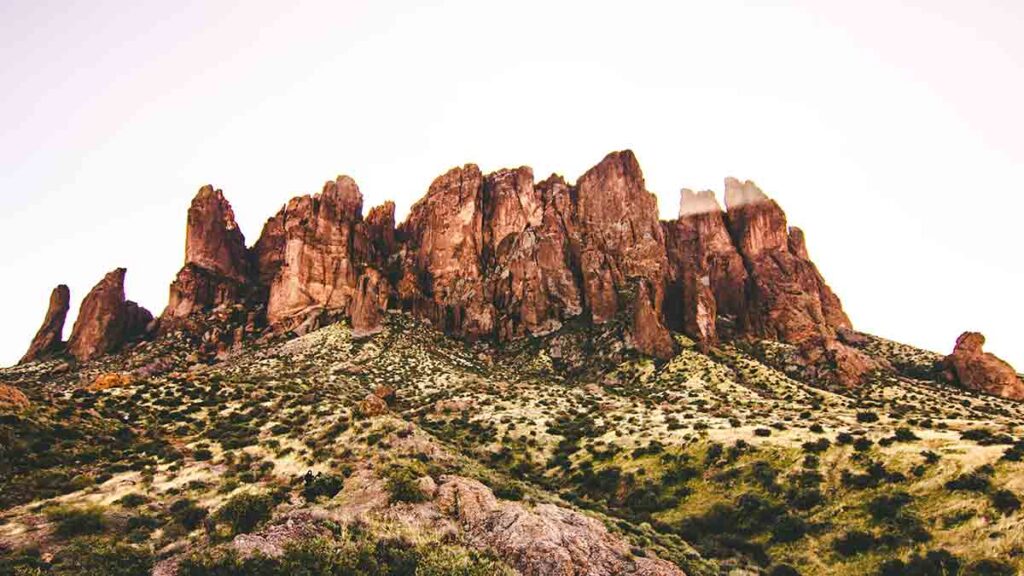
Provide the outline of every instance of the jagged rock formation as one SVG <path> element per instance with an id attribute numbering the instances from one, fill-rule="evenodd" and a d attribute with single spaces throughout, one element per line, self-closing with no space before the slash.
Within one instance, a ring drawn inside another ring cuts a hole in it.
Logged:
<path id="1" fill-rule="evenodd" d="M 274 233 L 280 228 L 283 232 L 283 239 L 267 241 L 266 246 L 279 247 L 280 255 L 274 256 L 258 253 L 257 260 L 270 261 L 277 270 L 269 287 L 268 320 L 271 324 L 278 324 L 287 319 L 305 315 L 316 309 L 347 311 L 355 293 L 358 269 L 353 253 L 355 225 L 362 219 L 362 196 L 355 182 L 347 176 L 340 176 L 334 181 L 328 181 L 319 195 L 293 198 L 277 216 L 280 222 L 268 225 Z"/>
<path id="2" fill-rule="evenodd" d="M 180 326 L 181 321 L 198 312 L 202 312 L 224 304 L 241 302 L 245 296 L 250 277 L 249 256 L 244 237 L 235 220 L 233 210 L 221 191 L 207 185 L 201 188 L 193 200 L 188 213 L 186 232 L 185 264 L 170 287 L 169 301 L 162 318 L 162 329 L 166 331 Z"/>
<path id="3" fill-rule="evenodd" d="M 387 307 L 390 289 L 387 281 L 376 269 L 368 268 L 358 281 L 351 312 L 351 318 L 353 337 L 360 338 L 379 332 L 382 328 L 382 316 Z"/>
<path id="4" fill-rule="evenodd" d="M 839 301 L 808 257 L 802 231 L 787 226 L 786 218 L 781 208 L 750 181 L 740 182 L 732 177 L 725 180 L 725 194 L 728 227 L 734 243 L 748 271 L 747 298 L 743 323 L 745 334 L 796 344 L 819 377 L 829 377 L 844 385 L 857 385 L 867 373 L 880 367 L 874 360 L 837 340 L 837 330 L 851 328 L 851 324 Z"/>
<path id="5" fill-rule="evenodd" d="M 86 361 L 118 350 L 126 343 L 145 336 L 153 319 L 152 313 L 133 302 L 125 299 L 124 286 L 125 268 L 118 268 L 105 276 L 88 294 L 83 301 L 67 345 L 68 352 L 80 361 Z"/>
<path id="6" fill-rule="evenodd" d="M 947 373 L 947 379 L 955 381 L 969 389 L 1016 400 L 1024 400 L 1024 381 L 1009 364 L 992 354 L 983 351 L 985 336 L 976 332 L 965 332 L 958 337 L 953 353 L 946 357 L 942 363 Z"/>
<path id="7" fill-rule="evenodd" d="M 387 306 L 409 310 L 446 332 L 462 338 L 506 340 L 549 334 L 576 316 L 597 326 L 611 323 L 633 350 L 660 358 L 670 358 L 677 348 L 668 328 L 690 335 L 706 350 L 723 339 L 748 338 L 774 339 L 797 345 L 814 375 L 852 385 L 879 365 L 836 337 L 851 325 L 840 304 L 808 256 L 801 230 L 788 227 L 783 211 L 751 182 L 726 179 L 724 213 L 711 192 L 683 191 L 677 220 L 659 222 L 656 197 L 647 191 L 637 158 L 628 150 L 609 154 L 571 185 L 556 175 L 536 183 L 531 168 L 504 169 L 485 175 L 473 164 L 452 169 L 435 180 L 404 222 L 395 227 L 395 205 L 389 201 L 362 216 L 363 198 L 355 181 L 344 175 L 326 183 L 319 194 L 295 197 L 265 224 L 258 242 L 249 250 L 223 192 L 204 185 L 194 199 L 188 213 L 185 265 L 171 285 L 169 302 L 160 322 L 162 333 L 183 329 L 201 335 L 205 349 L 221 354 L 267 325 L 277 332 L 305 333 L 335 319 L 349 317 L 358 335 L 379 331 Z M 132 305 L 114 305 L 89 313 L 71 352 L 84 359 L 116 348 L 123 337 L 100 337 L 99 332 L 119 333 L 125 321 L 136 327 L 145 319 Z M 225 309 L 244 318 L 244 328 L 213 332 L 202 326 L 208 312 Z"/>
<path id="8" fill-rule="evenodd" d="M 670 269 L 669 294 L 675 296 L 666 299 L 666 313 L 670 326 L 696 339 L 705 347 L 717 343 L 719 331 L 734 337 L 741 326 L 737 323 L 745 318 L 747 273 L 742 258 L 734 247 L 724 220 L 725 215 L 710 191 L 696 193 L 687 189 L 682 189 L 678 220 L 663 222 Z"/>
<path id="9" fill-rule="evenodd" d="M 63 351 L 64 347 L 63 336 L 63 330 L 67 314 L 70 308 L 70 291 L 66 285 L 58 285 L 51 294 L 47 311 L 43 323 L 30 344 L 29 348 L 20 361 L 22 363 L 45 359 L 56 355 Z"/>

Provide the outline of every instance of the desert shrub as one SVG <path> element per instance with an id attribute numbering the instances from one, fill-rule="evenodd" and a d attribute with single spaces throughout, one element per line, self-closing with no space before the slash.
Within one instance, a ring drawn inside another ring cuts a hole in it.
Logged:
<path id="1" fill-rule="evenodd" d="M 989 496 L 992 504 L 998 511 L 1004 515 L 1008 515 L 1012 514 L 1021 508 L 1021 501 L 1012 491 L 1004 489 L 998 489 Z"/>
<path id="2" fill-rule="evenodd" d="M 874 548 L 877 544 L 877 540 L 873 534 L 858 530 L 850 530 L 833 541 L 833 549 L 842 556 L 847 557 L 852 556 L 866 552 Z"/>
<path id="3" fill-rule="evenodd" d="M 59 507 L 47 511 L 47 516 L 50 521 L 55 523 L 54 534 L 61 538 L 70 538 L 85 535 L 97 534 L 103 531 L 105 527 L 104 517 L 101 509 L 94 507 L 79 508 Z"/>
<path id="4" fill-rule="evenodd" d="M 216 519 L 228 524 L 234 534 L 248 533 L 269 519 L 276 504 L 274 499 L 270 494 L 243 492 L 228 499 L 216 513 Z"/>
<path id="5" fill-rule="evenodd" d="M 1016 462 L 1024 461 L 1024 441 L 1019 441 L 1005 450 L 1002 459 L 1004 460 Z"/>
<path id="6" fill-rule="evenodd" d="M 115 502 L 123 507 L 131 509 L 139 507 L 149 501 L 148 497 L 135 493 L 129 493 Z"/>
<path id="7" fill-rule="evenodd" d="M 873 443 L 869 438 L 863 437 L 858 437 L 853 443 L 853 447 L 855 451 L 860 452 L 864 452 L 868 450 L 872 447 Z"/>
<path id="8" fill-rule="evenodd" d="M 802 538 L 807 533 L 807 526 L 805 521 L 797 516 L 789 514 L 783 514 L 776 522 L 771 531 L 771 537 L 773 541 L 782 543 L 793 542 Z"/>
<path id="9" fill-rule="evenodd" d="M 976 471 L 962 474 L 946 482 L 945 487 L 950 490 L 957 490 L 979 492 L 984 492 L 989 490 L 991 484 L 988 477 Z"/>
<path id="10" fill-rule="evenodd" d="M 912 502 L 913 498 L 905 492 L 900 491 L 889 494 L 885 494 L 877 496 L 867 503 L 866 508 L 873 519 L 877 521 L 889 520 L 897 517 L 905 506 Z"/>
<path id="11" fill-rule="evenodd" d="M 785 564 L 779 564 L 772 567 L 770 571 L 768 572 L 768 576 L 800 576 L 800 573 L 796 569 L 789 565 Z"/>
<path id="12" fill-rule="evenodd" d="M 767 428 L 757 428 L 754 430 L 754 434 L 759 437 L 767 437 L 771 436 L 771 430 Z"/>
<path id="13" fill-rule="evenodd" d="M 963 572 L 964 576 L 1013 576 L 1018 573 L 1015 568 L 1010 564 L 1001 560 L 991 559 L 983 559 L 972 562 L 966 566 Z"/>
<path id="14" fill-rule="evenodd" d="M 900 442 L 910 442 L 918 440 L 919 438 L 913 431 L 906 427 L 900 427 L 895 430 L 894 436 L 894 440 Z"/>
<path id="15" fill-rule="evenodd" d="M 153 562 L 151 554 L 143 548 L 96 537 L 89 537 L 76 540 L 58 552 L 54 558 L 51 574 L 59 576 L 147 576 L 151 573 Z"/>
<path id="16" fill-rule="evenodd" d="M 386 471 L 386 487 L 389 493 L 392 502 L 409 502 L 413 503 L 423 501 L 426 497 L 420 489 L 417 480 L 421 475 L 417 470 L 410 466 L 401 464 L 394 464 Z"/>
<path id="17" fill-rule="evenodd" d="M 873 423 L 879 420 L 877 413 L 869 411 L 863 411 L 861 412 L 857 412 L 856 417 L 857 422 L 864 423 Z"/>
<path id="18" fill-rule="evenodd" d="M 310 502 L 315 501 L 318 497 L 323 496 L 330 498 L 334 497 L 343 487 L 344 481 L 343 477 L 330 474 L 318 474 L 314 476 L 309 472 L 304 478 L 303 497 Z"/>
<path id="19" fill-rule="evenodd" d="M 815 441 L 804 442 L 802 445 L 804 451 L 814 454 L 819 454 L 826 451 L 830 447 L 831 443 L 827 438 L 821 438 Z"/>
<path id="20" fill-rule="evenodd" d="M 189 530 L 193 530 L 197 528 L 208 515 L 208 511 L 191 500 L 187 498 L 183 498 L 175 501 L 170 506 L 169 511 L 172 518 L 177 522 Z"/>
<path id="21" fill-rule="evenodd" d="M 853 435 L 847 432 L 840 432 L 836 437 L 836 445 L 848 445 L 853 443 L 854 439 Z"/>

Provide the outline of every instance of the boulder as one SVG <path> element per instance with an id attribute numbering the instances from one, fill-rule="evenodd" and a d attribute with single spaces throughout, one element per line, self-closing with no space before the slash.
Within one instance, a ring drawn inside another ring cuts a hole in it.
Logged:
<path id="1" fill-rule="evenodd" d="M 947 372 L 948 377 L 954 380 L 964 387 L 976 391 L 1015 400 L 1024 400 L 1024 382 L 1011 365 L 992 354 L 983 351 L 985 336 L 976 332 L 965 332 L 958 337 L 953 353 L 946 357 L 942 363 Z"/>

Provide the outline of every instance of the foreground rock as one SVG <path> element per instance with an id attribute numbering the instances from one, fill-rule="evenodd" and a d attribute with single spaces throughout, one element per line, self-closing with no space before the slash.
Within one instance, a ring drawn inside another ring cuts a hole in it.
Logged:
<path id="1" fill-rule="evenodd" d="M 105 276 L 88 294 L 83 301 L 67 346 L 68 352 L 80 361 L 86 361 L 116 351 L 122 347 L 125 343 L 145 336 L 153 318 L 151 313 L 133 302 L 125 299 L 124 286 L 125 268 L 118 268 Z"/>
<path id="2" fill-rule="evenodd" d="M 949 377 L 968 389 L 1016 400 L 1024 400 L 1024 382 L 1010 365 L 992 354 L 983 351 L 985 336 L 976 332 L 965 332 L 958 338 L 953 353 L 944 359 L 943 363 Z"/>
<path id="3" fill-rule="evenodd" d="M 66 285 L 59 285 L 51 293 L 49 304 L 43 323 L 32 341 L 28 350 L 19 362 L 24 363 L 45 359 L 56 355 L 63 351 L 64 347 L 63 336 L 63 330 L 67 314 L 70 308 L 70 291 Z"/>
<path id="4" fill-rule="evenodd" d="M 17 411 L 25 409 L 30 406 L 30 401 L 20 390 L 12 386 L 6 384 L 0 383 L 0 409 L 7 410 Z"/>
<path id="5" fill-rule="evenodd" d="M 620 575 L 683 576 L 684 572 L 671 563 L 657 559 L 633 556 L 625 543 L 613 535 L 597 520 L 574 511 L 549 504 L 540 504 L 530 509 L 514 502 L 499 501 L 487 487 L 475 480 L 453 476 L 443 476 L 437 489 L 436 504 L 441 511 L 456 518 L 477 545 L 489 549 L 526 576 L 616 576 Z"/>

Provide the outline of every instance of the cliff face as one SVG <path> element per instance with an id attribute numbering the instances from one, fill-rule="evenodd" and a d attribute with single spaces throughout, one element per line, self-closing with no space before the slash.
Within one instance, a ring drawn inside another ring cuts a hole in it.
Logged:
<path id="1" fill-rule="evenodd" d="M 58 285 L 51 293 L 48 308 L 41 326 L 19 363 L 24 363 L 48 358 L 58 354 L 63 351 L 65 345 L 62 338 L 63 330 L 67 314 L 70 308 L 70 291 L 66 285 Z"/>
<path id="2" fill-rule="evenodd" d="M 86 361 L 118 350 L 126 343 L 146 336 L 153 317 L 148 311 L 135 303 L 125 299 L 124 282 L 126 272 L 125 268 L 118 268 L 105 276 L 87 295 L 83 301 L 71 335 L 67 345 L 68 352 L 79 361 Z"/>
<path id="3" fill-rule="evenodd" d="M 643 354 L 669 359 L 677 349 L 669 329 L 687 334 L 706 350 L 722 341 L 740 338 L 772 339 L 797 345 L 804 362 L 817 376 L 852 385 L 879 365 L 838 339 L 837 333 L 851 327 L 840 303 L 809 258 L 802 231 L 788 226 L 783 210 L 752 183 L 726 178 L 724 212 L 711 192 L 682 191 L 678 219 L 659 221 L 656 197 L 647 191 L 640 166 L 632 151 L 610 153 L 571 185 L 556 174 L 538 183 L 528 166 L 485 174 L 473 164 L 452 169 L 435 179 L 401 224 L 395 226 L 395 204 L 388 202 L 363 214 L 363 198 L 356 183 L 345 175 L 326 183 L 320 193 L 292 198 L 264 227 L 258 241 L 248 249 L 225 195 L 211 186 L 201 188 L 188 212 L 184 266 L 171 286 L 168 306 L 160 319 L 161 331 L 183 330 L 201 333 L 220 350 L 240 339 L 260 335 L 263 325 L 277 332 L 304 331 L 335 318 L 348 317 L 363 335 L 379 330 L 386 307 L 407 309 L 454 337 L 502 341 L 551 333 L 574 317 L 596 325 L 620 322 L 625 343 Z M 125 337 L 104 335 L 124 332 L 130 307 L 123 303 L 123 290 L 114 277 L 87 298 L 88 310 L 69 347 L 72 354 L 84 358 L 115 349 Z M 244 330 L 230 335 L 204 333 L 203 318 L 219 309 L 245 309 L 249 318 Z M 60 301 L 52 307 L 27 359 L 59 348 Z"/>

